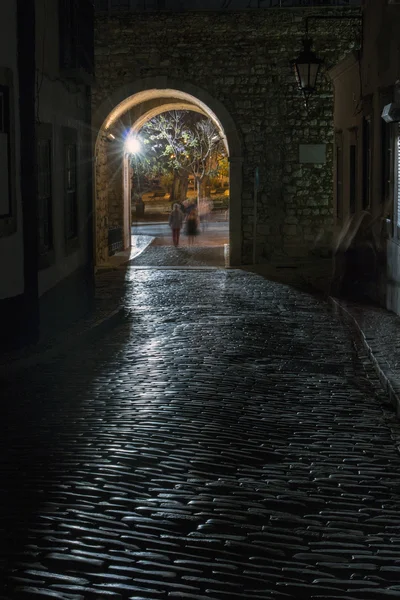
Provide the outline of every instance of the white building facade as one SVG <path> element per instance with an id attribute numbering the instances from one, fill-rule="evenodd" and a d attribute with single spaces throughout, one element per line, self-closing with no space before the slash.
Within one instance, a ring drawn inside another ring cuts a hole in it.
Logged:
<path id="1" fill-rule="evenodd" d="M 400 61 L 400 44 L 398 34 L 400 26 L 400 2 L 393 0 L 365 0 L 363 4 L 363 41 L 361 53 L 353 53 L 330 71 L 335 93 L 334 123 L 335 127 L 335 171 L 334 175 L 335 195 L 334 201 L 337 233 L 339 237 L 348 227 L 352 240 L 348 252 L 351 265 L 347 259 L 347 283 L 354 288 L 359 288 L 363 294 L 400 315 L 400 109 L 400 89 L 399 85 Z"/>
<path id="2" fill-rule="evenodd" d="M 89 310 L 93 286 L 91 201 L 92 197 L 90 86 L 93 70 L 93 1 L 82 0 L 78 4 L 72 0 L 3 0 L 0 4 L 0 304 L 2 319 L 0 347 L 8 348 L 35 341 L 47 329 L 59 327 Z"/>

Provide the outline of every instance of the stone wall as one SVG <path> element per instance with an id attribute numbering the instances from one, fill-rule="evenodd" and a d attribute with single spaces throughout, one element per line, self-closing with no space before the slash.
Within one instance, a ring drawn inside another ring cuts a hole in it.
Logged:
<path id="1" fill-rule="evenodd" d="M 242 263 L 251 263 L 253 238 L 254 170 L 258 165 L 260 174 L 257 223 L 257 255 L 260 262 L 298 255 L 306 255 L 317 246 L 328 246 L 333 227 L 332 190 L 333 96 L 331 84 L 324 72 L 359 44 L 360 23 L 358 10 L 346 11 L 347 16 L 354 15 L 354 19 L 309 19 L 309 30 L 314 40 L 314 50 L 325 62 L 319 82 L 319 92 L 312 98 L 307 112 L 296 84 L 290 62 L 299 54 L 307 16 L 339 16 L 344 10 L 326 9 L 311 9 L 261 10 L 244 12 L 127 14 L 109 17 L 99 16 L 96 22 L 96 85 L 93 90 L 94 111 L 118 88 L 140 78 L 166 76 L 188 82 L 201 88 L 224 105 L 232 117 L 242 138 L 243 152 L 242 223 Z M 299 162 L 299 144 L 326 144 L 326 164 L 316 164 Z"/>
<path id="2" fill-rule="evenodd" d="M 96 256 L 95 258 L 96 264 L 101 264 L 106 262 L 108 258 L 108 237 L 109 221 L 108 209 L 109 183 L 111 179 L 111 175 L 109 167 L 107 141 L 103 138 L 98 141 L 96 156 L 96 175 L 95 179 L 96 185 L 96 206 L 95 219 L 96 241 Z"/>

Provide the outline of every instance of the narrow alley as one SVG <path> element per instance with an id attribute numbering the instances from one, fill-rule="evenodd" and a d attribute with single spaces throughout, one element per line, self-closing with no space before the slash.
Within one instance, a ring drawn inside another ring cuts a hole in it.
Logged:
<path id="1" fill-rule="evenodd" d="M 8 493 L 1 493 L 0 522 L 3 542 L 0 599 L 57 598 L 61 600 L 182 598 L 190 600 L 317 598 L 377 599 L 400 596 L 400 537 L 399 532 L 400 490 L 399 423 L 364 353 L 351 338 L 349 332 L 322 299 L 241 270 L 126 269 L 125 319 L 111 331 L 28 370 L 2 378 L 4 417 L 1 423 L 0 475 Z M 121 275 L 116 269 L 108 279 Z"/>

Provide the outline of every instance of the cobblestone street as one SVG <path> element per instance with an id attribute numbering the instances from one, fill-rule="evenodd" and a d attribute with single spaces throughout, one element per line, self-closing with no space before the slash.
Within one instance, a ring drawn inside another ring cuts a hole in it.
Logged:
<path id="1" fill-rule="evenodd" d="M 0 470 L 3 487 L 0 502 L 2 600 L 49 598 L 64 600 L 130 599 L 249 600 L 328 598 L 375 600 L 400 597 L 400 426 L 364 351 L 351 340 L 348 330 L 322 300 L 293 288 L 240 270 L 126 269 L 107 272 L 104 298 L 124 280 L 126 319 L 108 333 L 3 381 Z"/>
<path id="2" fill-rule="evenodd" d="M 151 245 L 144 250 L 140 255 L 129 261 L 129 264 L 136 266 L 158 266 L 162 267 L 171 266 L 196 266 L 223 267 L 225 263 L 223 246 L 208 247 L 192 246 L 194 247 L 185 246 L 181 246 L 177 248 L 173 246 L 155 246 Z"/>

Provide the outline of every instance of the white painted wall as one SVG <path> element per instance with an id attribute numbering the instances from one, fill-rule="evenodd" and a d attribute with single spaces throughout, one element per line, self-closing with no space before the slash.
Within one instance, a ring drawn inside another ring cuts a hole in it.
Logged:
<path id="1" fill-rule="evenodd" d="M 92 167 L 79 156 L 81 136 L 86 127 L 84 123 L 85 111 L 85 94 L 83 85 L 78 86 L 72 81 L 66 81 L 60 77 L 59 63 L 58 16 L 58 3 L 53 0 L 36 0 L 36 60 L 40 75 L 41 86 L 37 111 L 40 122 L 53 125 L 53 231 L 55 262 L 50 267 L 38 270 L 39 297 L 52 288 L 63 279 L 71 274 L 85 262 L 87 254 L 86 223 L 86 216 L 88 173 Z M 64 173 L 64 164 L 62 137 L 62 130 L 64 126 L 78 129 L 78 165 L 79 247 L 74 251 L 67 251 L 65 240 L 64 217 L 64 191 L 63 187 Z"/>
<path id="2" fill-rule="evenodd" d="M 22 214 L 20 182 L 20 128 L 18 106 L 18 96 L 17 43 L 17 5 L 16 0 L 1 0 L 0 5 L 0 67 L 12 68 L 14 76 L 14 90 L 15 136 L 14 145 L 17 181 L 16 192 L 17 232 L 5 237 L 0 237 L 0 299 L 10 298 L 22 294 L 24 290 L 23 255 L 23 237 Z"/>
<path id="3" fill-rule="evenodd" d="M 373 147 L 372 151 L 374 168 L 372 183 L 372 198 L 380 196 L 380 126 L 382 107 L 380 96 L 380 91 L 388 86 L 393 86 L 399 78 L 400 60 L 400 42 L 398 33 L 400 25 L 400 4 L 390 4 L 381 0 L 365 0 L 364 13 L 364 40 L 361 76 L 364 95 L 373 95 L 373 112 L 374 116 Z M 387 277 L 386 296 L 386 308 L 400 315 L 400 238 L 393 223 L 392 230 L 393 235 L 387 240 L 387 258 L 386 273 Z M 394 222 L 395 213 L 394 206 L 396 199 L 393 195 L 393 201 L 389 209 L 391 218 Z M 378 214 L 375 209 L 374 214 Z"/>
<path id="4" fill-rule="evenodd" d="M 380 95 L 390 86 L 394 86 L 400 75 L 400 45 L 398 33 L 400 25 L 400 4 L 389 4 L 380 0 L 364 0 L 363 51 L 361 57 L 361 71 L 355 57 L 349 57 L 329 71 L 335 86 L 335 111 L 334 116 L 335 128 L 343 131 L 344 165 L 344 218 L 348 207 L 349 175 L 348 162 L 349 128 L 358 127 L 359 146 L 358 159 L 358 189 L 357 214 L 362 210 L 361 200 L 362 188 L 362 123 L 363 111 L 358 109 L 364 105 L 360 102 L 361 92 L 365 99 L 370 96 L 372 111 L 372 167 L 371 206 L 368 210 L 377 224 L 376 231 L 382 226 L 382 219 L 389 215 L 393 220 L 395 199 L 392 192 L 392 202 L 388 212 L 383 213 L 384 206 L 381 188 L 381 116 L 384 100 Z M 379 301 L 386 304 L 386 308 L 400 315 L 400 237 L 391 225 L 392 234 L 386 242 L 387 260 L 382 277 Z M 338 231 L 343 224 L 338 222 Z"/>

